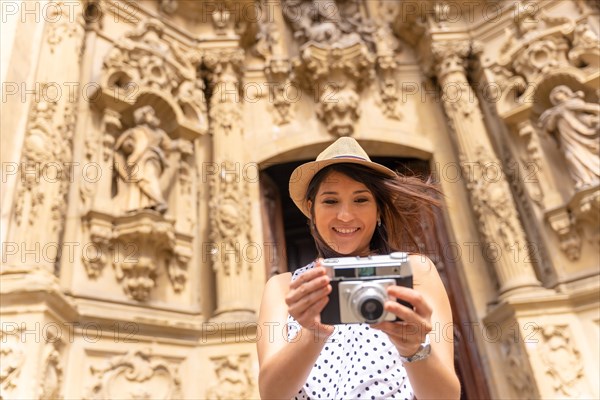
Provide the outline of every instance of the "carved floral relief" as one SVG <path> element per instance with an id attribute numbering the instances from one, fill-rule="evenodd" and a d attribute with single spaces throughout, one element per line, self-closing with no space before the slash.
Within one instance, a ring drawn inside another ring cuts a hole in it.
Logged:
<path id="1" fill-rule="evenodd" d="M 177 366 L 163 358 L 153 355 L 150 349 L 132 350 L 125 354 L 115 356 L 105 361 L 103 365 L 90 367 L 91 380 L 84 398 L 88 400 L 129 399 L 181 399 L 181 380 Z"/>
<path id="2" fill-rule="evenodd" d="M 555 395 L 570 398 L 577 398 L 583 394 L 581 386 L 583 384 L 584 368 L 580 353 L 573 342 L 568 326 L 547 325 L 540 328 L 541 334 L 543 341 L 539 349 L 539 354 L 544 364 L 546 374 L 550 377 Z"/>
<path id="3" fill-rule="evenodd" d="M 253 374 L 251 368 L 251 360 L 249 354 L 242 354 L 219 357 L 215 357 L 211 359 L 217 379 L 215 383 L 208 388 L 206 396 L 209 399 L 225 400 L 230 399 L 241 399 L 250 398 L 253 393 L 255 384 Z"/>
<path id="4" fill-rule="evenodd" d="M 8 331 L 0 330 L 0 356 L 2 361 L 0 363 L 0 399 L 12 398 L 12 393 L 17 389 L 18 381 L 20 377 L 23 365 L 25 361 L 25 352 L 24 343 L 22 343 L 21 334 L 20 330 L 12 331 Z"/>

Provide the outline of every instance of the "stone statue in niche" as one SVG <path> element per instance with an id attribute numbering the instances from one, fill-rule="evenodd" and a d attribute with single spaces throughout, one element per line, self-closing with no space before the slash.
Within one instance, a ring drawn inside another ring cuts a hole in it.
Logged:
<path id="1" fill-rule="evenodd" d="M 138 109 L 134 112 L 135 126 L 123 132 L 115 142 L 115 169 L 117 173 L 117 194 L 115 199 L 124 212 L 129 212 L 142 209 L 153 209 L 161 213 L 165 212 L 167 208 L 167 203 L 162 192 L 160 181 L 162 175 L 167 166 L 167 153 L 175 149 L 176 143 L 169 138 L 165 131 L 159 127 L 160 122 L 151 106 L 145 106 Z"/>
<path id="2" fill-rule="evenodd" d="M 568 87 L 564 85 L 559 85 L 550 92 L 550 100 L 553 106 L 544 112 L 539 119 L 539 123 L 543 131 L 555 137 L 567 161 L 568 170 L 575 183 L 576 190 L 600 183 L 600 160 L 599 156 L 600 142 L 600 104 L 589 103 L 584 101 L 584 94 L 580 91 L 574 92 Z"/>

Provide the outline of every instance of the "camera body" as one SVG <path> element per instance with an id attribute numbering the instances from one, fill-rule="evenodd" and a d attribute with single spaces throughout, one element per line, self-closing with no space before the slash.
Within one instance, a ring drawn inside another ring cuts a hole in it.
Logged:
<path id="1" fill-rule="evenodd" d="M 386 312 L 383 308 L 385 300 L 396 300 L 387 294 L 387 287 L 394 285 L 412 288 L 412 271 L 408 258 L 408 254 L 403 252 L 395 252 L 388 255 L 379 255 L 364 257 L 349 257 L 331 258 L 323 260 L 322 265 L 327 269 L 327 273 L 331 280 L 332 291 L 329 295 L 329 300 L 321 314 L 321 322 L 325 324 L 374 323 L 398 320 L 394 314 Z M 397 301 L 412 309 L 412 305 L 404 301 Z"/>

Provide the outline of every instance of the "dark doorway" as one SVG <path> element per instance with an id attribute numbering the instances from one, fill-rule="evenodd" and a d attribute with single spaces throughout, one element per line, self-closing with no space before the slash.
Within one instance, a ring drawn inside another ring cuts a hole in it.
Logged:
<path id="1" fill-rule="evenodd" d="M 279 256 L 274 258 L 274 265 L 267 266 L 267 276 L 287 271 L 291 272 L 313 261 L 316 256 L 316 249 L 308 227 L 307 219 L 290 199 L 288 188 L 289 178 L 296 167 L 310 160 L 304 160 L 271 166 L 261 172 L 261 184 L 263 207 L 263 224 L 265 228 L 265 242 L 279 237 L 277 244 Z M 461 399 L 478 399 L 490 397 L 483 373 L 483 369 L 478 351 L 474 342 L 467 340 L 472 336 L 467 330 L 474 325 L 470 321 L 467 302 L 458 277 L 451 272 L 456 269 L 451 259 L 446 259 L 444 250 L 448 246 L 449 240 L 443 216 L 438 213 L 435 226 L 428 224 L 427 219 L 423 218 L 423 229 L 426 233 L 419 244 L 420 252 L 427 255 L 434 262 L 448 293 L 453 311 L 453 327 L 455 354 L 455 366 L 461 382 L 462 392 Z M 413 158 L 372 157 L 373 161 L 381 164 L 402 174 L 416 176 L 426 179 L 431 175 L 429 161 Z"/>

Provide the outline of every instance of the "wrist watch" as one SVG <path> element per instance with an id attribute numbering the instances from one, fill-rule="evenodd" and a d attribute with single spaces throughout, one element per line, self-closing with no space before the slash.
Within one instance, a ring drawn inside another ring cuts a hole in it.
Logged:
<path id="1" fill-rule="evenodd" d="M 409 357 L 407 357 L 400 355 L 400 360 L 401 358 L 402 363 L 410 363 L 425 359 L 430 355 L 431 351 L 431 347 L 430 342 L 429 335 L 426 335 L 425 342 L 421 343 L 416 353 Z"/>

